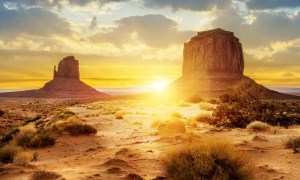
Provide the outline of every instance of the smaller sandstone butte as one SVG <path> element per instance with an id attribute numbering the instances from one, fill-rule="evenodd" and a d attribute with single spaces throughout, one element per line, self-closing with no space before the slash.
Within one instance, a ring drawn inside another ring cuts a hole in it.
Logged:
<path id="1" fill-rule="evenodd" d="M 182 74 L 182 76 L 171 85 L 170 88 L 177 92 L 181 96 L 194 96 L 196 95 L 202 97 L 218 97 L 221 95 L 226 93 L 229 89 L 233 89 L 239 92 L 248 93 L 263 99 L 299 99 L 300 97 L 279 93 L 258 84 L 250 78 L 244 75 L 244 58 L 242 45 L 237 37 L 235 37 L 233 32 L 226 31 L 220 28 L 211 30 L 200 32 L 188 42 L 184 44 Z"/>
<path id="2" fill-rule="evenodd" d="M 71 78 L 80 79 L 79 70 L 79 64 L 78 60 L 75 60 L 74 56 L 69 56 L 60 61 L 58 67 L 58 71 L 56 71 L 56 66 L 54 66 L 54 79 L 57 78 Z"/>
<path id="3" fill-rule="evenodd" d="M 109 95 L 100 92 L 90 86 L 86 84 L 80 80 L 79 66 L 79 62 L 72 56 L 68 56 L 59 62 L 58 69 L 57 71 L 55 65 L 54 68 L 53 80 L 45 84 L 41 89 L 35 90 L 22 91 L 18 92 L 0 93 L 0 97 L 7 97 L 28 98 L 54 98 L 77 99 L 101 99 L 108 98 Z"/>

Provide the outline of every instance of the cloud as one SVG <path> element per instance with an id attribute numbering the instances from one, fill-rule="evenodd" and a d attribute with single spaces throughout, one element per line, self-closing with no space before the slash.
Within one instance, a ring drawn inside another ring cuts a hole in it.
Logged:
<path id="1" fill-rule="evenodd" d="M 253 9 L 259 10 L 268 9 L 286 8 L 293 8 L 300 7 L 300 1 L 298 0 L 250 0 L 246 2 L 248 8 Z"/>
<path id="2" fill-rule="evenodd" d="M 252 54 L 246 53 L 244 53 L 245 64 L 245 68 L 247 72 L 256 73 L 266 73 L 271 72 L 275 73 L 283 71 L 289 73 L 294 72 L 298 72 L 300 68 L 300 47 L 290 47 L 286 49 L 287 50 L 277 52 L 269 56 L 267 56 L 263 57 L 265 58 L 259 59 Z"/>
<path id="3" fill-rule="evenodd" d="M 144 5 L 148 7 L 157 9 L 164 8 L 170 8 L 175 11 L 180 10 L 200 11 L 207 11 L 212 9 L 215 8 L 221 9 L 230 6 L 231 2 L 231 0 L 191 0 L 187 1 L 179 0 L 144 0 Z"/>
<path id="4" fill-rule="evenodd" d="M 256 48 L 269 46 L 272 43 L 277 42 L 281 42 L 294 40 L 300 37 L 299 30 L 300 32 L 300 13 L 292 17 L 290 17 L 287 13 L 281 12 L 267 11 L 269 12 L 261 11 L 250 12 L 247 14 L 240 12 L 236 9 L 230 8 L 230 9 L 218 11 L 215 19 L 212 23 L 212 27 L 218 27 L 223 28 L 227 30 L 233 31 L 241 41 L 243 45 L 247 48 Z M 253 22 L 248 24 L 247 19 L 250 15 L 253 19 Z"/>
<path id="5" fill-rule="evenodd" d="M 182 44 L 196 33 L 192 31 L 182 31 L 177 28 L 178 23 L 171 19 L 159 14 L 150 14 L 152 15 L 138 16 L 134 16 L 126 17 L 122 19 L 115 21 L 117 27 L 109 29 L 109 32 L 100 32 L 94 35 L 89 38 L 92 42 L 99 42 L 103 41 L 112 43 L 119 47 L 125 44 L 131 43 L 142 44 L 153 47 L 157 47 L 161 48 L 171 46 L 169 45 L 178 43 Z"/>
<path id="6" fill-rule="evenodd" d="M 49 37 L 53 35 L 68 36 L 72 33 L 71 27 L 70 23 L 65 20 L 66 19 L 61 18 L 56 14 L 50 11 L 40 8 L 23 9 L 14 10 L 10 10 L 4 7 L 3 4 L 0 4 L 0 38 L 5 41 L 7 41 L 18 38 L 20 36 L 24 37 L 24 35 L 30 35 L 42 37 Z"/>
<path id="7" fill-rule="evenodd" d="M 55 8 L 60 9 L 64 7 L 65 6 L 70 6 L 68 5 L 75 6 L 86 6 L 91 4 L 95 4 L 99 6 L 100 7 L 110 3 L 116 2 L 129 1 L 127 0 L 3 0 L 3 2 L 7 4 L 11 4 L 17 7 L 35 7 L 37 6 L 45 8 Z"/>

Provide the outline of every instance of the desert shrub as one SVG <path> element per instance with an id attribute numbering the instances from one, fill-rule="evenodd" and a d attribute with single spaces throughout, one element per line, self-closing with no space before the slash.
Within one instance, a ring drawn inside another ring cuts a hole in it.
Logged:
<path id="1" fill-rule="evenodd" d="M 30 144 L 32 139 L 36 136 L 37 132 L 36 128 L 32 125 L 27 125 L 29 126 L 25 126 L 20 128 L 20 132 L 16 135 L 15 140 L 17 145 L 19 146 L 26 147 Z"/>
<path id="2" fill-rule="evenodd" d="M 116 113 L 115 116 L 116 119 L 124 119 L 123 115 L 118 113 Z"/>
<path id="3" fill-rule="evenodd" d="M 33 160 L 33 154 L 28 152 L 20 152 L 16 154 L 14 158 L 14 163 L 17 164 L 22 164 L 20 165 L 26 164 Z"/>
<path id="4" fill-rule="evenodd" d="M 69 123 L 71 124 L 67 124 L 64 128 L 64 130 L 70 133 L 70 135 L 76 136 L 80 135 L 84 135 L 95 134 L 97 133 L 97 129 L 96 129 L 90 125 L 86 124 L 78 123 Z"/>
<path id="5" fill-rule="evenodd" d="M 298 137 L 290 137 L 285 143 L 285 147 L 288 148 L 300 148 L 300 136 L 296 136 Z"/>
<path id="6" fill-rule="evenodd" d="M 62 111 L 58 114 L 57 118 L 60 119 L 66 119 L 74 115 L 75 115 L 75 113 L 67 109 L 66 109 Z"/>
<path id="7" fill-rule="evenodd" d="M 195 120 L 199 122 L 208 122 L 208 123 L 212 121 L 213 119 L 213 117 L 211 113 L 207 112 L 206 113 L 202 113 L 197 115 L 194 119 Z"/>
<path id="8" fill-rule="evenodd" d="M 185 100 L 187 101 L 185 102 L 198 103 L 203 101 L 203 99 L 197 95 L 194 95 L 192 96 Z"/>
<path id="9" fill-rule="evenodd" d="M 251 166 L 240 151 L 236 150 L 233 145 L 229 142 L 224 140 L 220 140 L 215 138 L 193 138 L 191 141 L 184 143 L 182 147 L 176 149 L 168 153 L 164 159 L 164 168 L 168 179 L 181 180 L 186 179 L 190 180 L 207 179 L 220 179 L 224 180 L 237 179 L 243 180 L 252 179 L 252 170 Z"/>
<path id="10" fill-rule="evenodd" d="M 171 117 L 176 118 L 183 118 L 183 115 L 177 112 L 173 112 L 175 113 L 172 113 Z"/>
<path id="11" fill-rule="evenodd" d="M 189 107 L 191 105 L 185 102 L 181 102 L 181 104 L 180 102 L 178 106 L 181 107 Z"/>
<path id="12" fill-rule="evenodd" d="M 90 125 L 86 124 L 85 124 L 76 116 L 72 116 L 67 119 L 68 120 L 62 121 L 57 121 L 53 127 L 53 130 L 60 133 L 64 131 L 68 132 L 71 135 L 75 136 L 82 135 L 94 134 L 98 131 L 95 128 Z"/>
<path id="13" fill-rule="evenodd" d="M 21 147 L 17 146 L 5 146 L 0 149 L 0 162 L 5 163 L 13 163 L 15 158 L 17 154 L 21 152 L 23 149 Z"/>
<path id="14" fill-rule="evenodd" d="M 42 147 L 52 146 L 54 145 L 56 141 L 54 140 L 56 139 L 51 136 L 47 134 L 41 134 L 43 135 L 38 135 L 33 138 L 28 146 L 29 147 L 36 148 L 40 147 L 44 148 Z"/>
<path id="15" fill-rule="evenodd" d="M 70 110 L 67 109 L 63 111 L 63 114 L 75 115 L 75 113 Z"/>
<path id="16" fill-rule="evenodd" d="M 218 104 L 218 100 L 214 99 L 211 99 L 207 101 L 208 103 L 215 104 L 215 105 Z"/>
<path id="17" fill-rule="evenodd" d="M 300 119 L 295 112 L 300 112 L 300 107 L 295 107 L 290 105 L 285 102 L 275 101 L 261 101 L 256 97 L 250 94 L 241 94 L 240 92 L 236 92 L 232 91 L 231 93 L 225 94 L 220 97 L 220 102 L 217 107 L 214 111 L 213 116 L 216 118 L 211 123 L 218 126 L 237 127 L 244 128 L 250 123 L 256 120 L 264 122 L 274 126 L 278 125 L 282 126 L 287 127 L 291 125 L 300 124 Z"/>
<path id="18" fill-rule="evenodd" d="M 51 146 L 55 144 L 55 139 L 49 135 L 45 134 L 38 134 L 36 129 L 35 127 L 30 125 L 31 126 L 27 126 L 20 128 L 20 130 L 19 134 L 16 135 L 15 140 L 15 141 L 18 146 L 34 148 Z"/>
<path id="19" fill-rule="evenodd" d="M 61 177 L 62 176 L 54 172 L 45 171 L 43 170 L 38 170 L 40 171 L 36 171 L 32 174 L 31 179 L 32 180 L 41 180 L 50 179 L 48 180 L 53 179 L 57 179 Z"/>
<path id="20" fill-rule="evenodd" d="M 201 110 L 212 111 L 214 110 L 216 106 L 213 104 L 206 102 L 201 102 L 200 101 L 199 106 Z"/>
<path id="21" fill-rule="evenodd" d="M 159 122 L 158 126 L 157 124 L 158 134 L 161 135 L 166 135 L 181 134 L 185 133 L 186 130 L 185 125 L 182 121 L 176 120 L 168 120 L 170 121 Z"/>
<path id="22" fill-rule="evenodd" d="M 153 128 L 157 128 L 161 122 L 160 120 L 153 120 L 151 123 L 151 127 Z"/>
<path id="23" fill-rule="evenodd" d="M 5 114 L 4 111 L 3 112 L 0 108 L 0 117 L 4 115 Z"/>
<path id="24" fill-rule="evenodd" d="M 265 131 L 270 129 L 270 126 L 266 123 L 258 121 L 254 121 L 252 122 L 249 124 L 248 124 L 246 128 L 250 131 Z"/>

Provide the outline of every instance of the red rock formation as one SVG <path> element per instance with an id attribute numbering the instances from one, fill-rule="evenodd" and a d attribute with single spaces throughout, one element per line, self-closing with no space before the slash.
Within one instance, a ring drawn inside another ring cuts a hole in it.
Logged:
<path id="1" fill-rule="evenodd" d="M 100 92 L 88 85 L 81 81 L 79 75 L 79 62 L 73 56 L 69 56 L 60 61 L 58 66 L 58 70 L 56 72 L 56 68 L 54 65 L 54 71 L 53 80 L 47 83 L 40 89 L 36 90 L 32 90 L 17 92 L 4 93 L 0 93 L 0 97 L 11 97 L 34 98 L 51 98 L 84 99 L 99 99 L 108 98 L 108 95 Z"/>
<path id="2" fill-rule="evenodd" d="M 203 97 L 217 97 L 227 92 L 230 87 L 242 92 L 248 92 L 260 96 L 261 98 L 268 99 L 274 98 L 279 99 L 297 99 L 298 97 L 279 93 L 268 89 L 258 84 L 251 79 L 243 75 L 244 65 L 244 59 L 242 46 L 238 38 L 234 36 L 234 33 L 220 29 L 208 30 L 210 31 L 199 32 L 197 36 L 193 37 L 189 42 L 184 44 L 183 58 L 182 77 L 175 81 L 170 87 L 175 90 L 182 96 L 192 96 L 197 95 Z"/>
<path id="3" fill-rule="evenodd" d="M 225 31 L 221 29 L 216 29 L 208 31 L 199 32 L 197 36 L 193 37 L 189 42 L 184 44 L 184 55 L 183 66 L 182 70 L 183 76 L 188 75 L 195 75 L 195 73 L 217 73 L 222 72 L 229 73 L 233 73 L 241 75 L 243 74 L 244 66 L 244 60 L 243 55 L 242 46 L 238 38 L 236 38 L 232 32 Z"/>
<path id="4" fill-rule="evenodd" d="M 58 71 L 56 71 L 56 66 L 54 66 L 54 79 L 57 78 L 72 78 L 79 79 L 79 64 L 78 60 L 75 60 L 74 56 L 69 56 L 60 61 L 58 67 Z"/>

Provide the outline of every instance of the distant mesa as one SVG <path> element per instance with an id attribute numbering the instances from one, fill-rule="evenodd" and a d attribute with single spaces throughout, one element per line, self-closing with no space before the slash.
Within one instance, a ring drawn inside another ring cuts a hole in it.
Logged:
<path id="1" fill-rule="evenodd" d="M 74 56 L 68 56 L 59 62 L 57 70 L 55 65 L 54 67 L 53 80 L 45 84 L 41 89 L 35 90 L 22 91 L 18 92 L 0 93 L 0 97 L 8 97 L 29 98 L 64 98 L 71 99 L 69 98 L 76 99 L 101 99 L 108 98 L 109 95 L 100 92 L 90 86 L 86 84 L 80 80 L 79 66 L 79 62 L 75 58 Z"/>
<path id="2" fill-rule="evenodd" d="M 188 42 L 184 44 L 182 72 L 182 76 L 169 87 L 176 90 L 183 96 L 197 95 L 203 97 L 217 97 L 227 92 L 231 88 L 240 91 L 249 93 L 258 96 L 263 99 L 294 99 L 300 97 L 280 93 L 266 88 L 256 83 L 255 81 L 244 75 L 244 58 L 242 45 L 237 37 L 235 37 L 233 32 L 226 31 L 221 28 L 200 32 Z"/>

